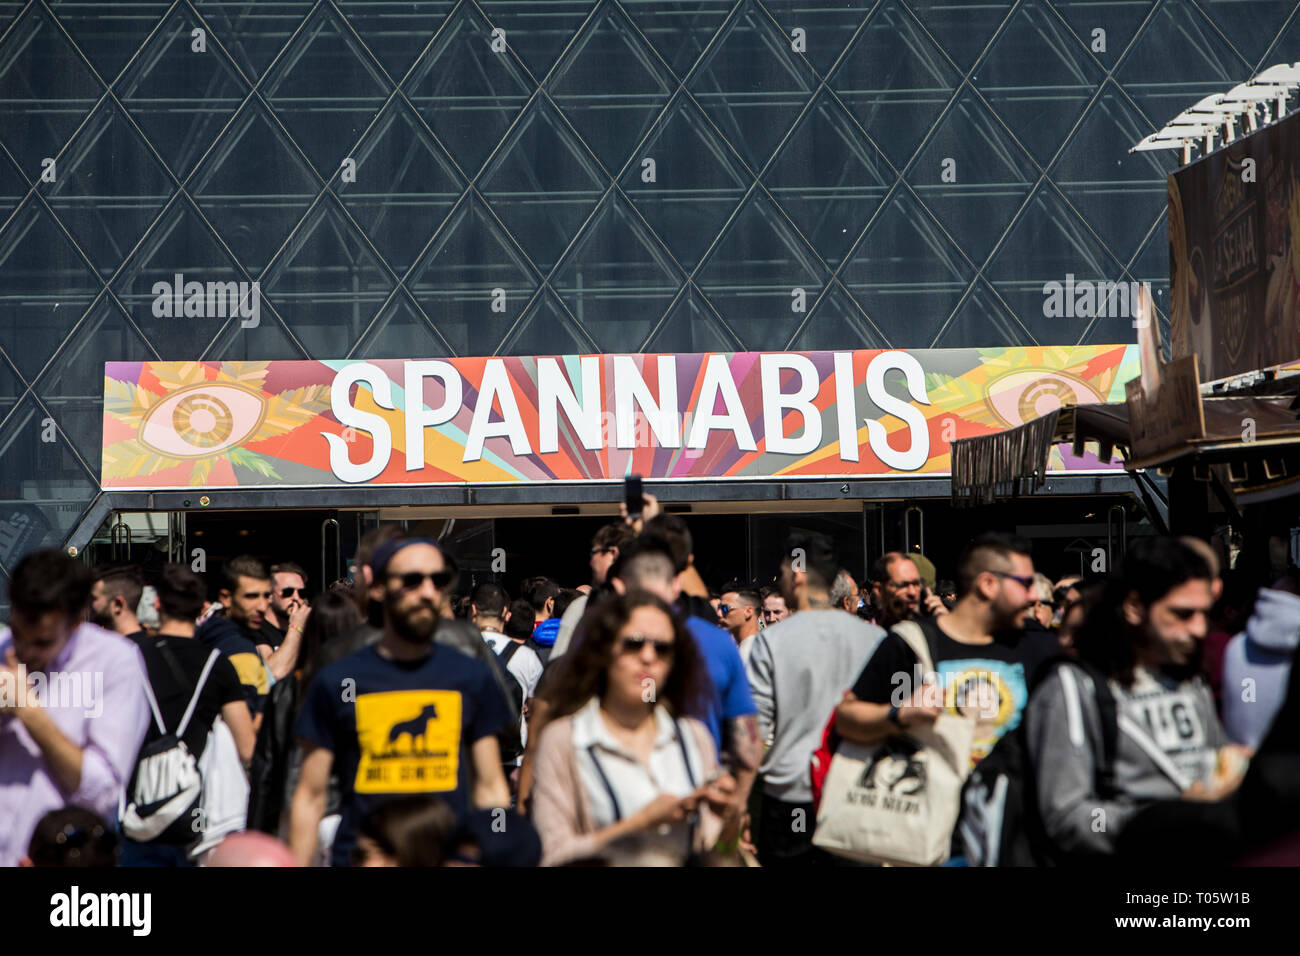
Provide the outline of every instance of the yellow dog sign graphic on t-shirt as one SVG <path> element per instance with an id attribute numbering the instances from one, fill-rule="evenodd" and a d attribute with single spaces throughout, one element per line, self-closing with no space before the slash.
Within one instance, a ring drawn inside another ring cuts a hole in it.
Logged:
<path id="1" fill-rule="evenodd" d="M 360 694 L 354 703 L 360 757 L 355 783 L 356 793 L 418 793 L 455 790 L 457 786 L 462 717 L 461 693 L 455 691 L 411 690 Z"/>

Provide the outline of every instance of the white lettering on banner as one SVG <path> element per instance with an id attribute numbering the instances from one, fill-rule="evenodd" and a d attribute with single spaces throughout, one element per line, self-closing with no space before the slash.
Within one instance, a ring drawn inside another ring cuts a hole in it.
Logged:
<path id="1" fill-rule="evenodd" d="M 610 445 L 609 418 L 613 417 L 613 445 L 623 449 L 637 447 L 639 421 L 649 426 L 639 437 L 662 448 L 681 448 L 682 430 L 675 355 L 657 355 L 657 399 L 632 356 L 616 355 L 612 358 L 612 417 L 604 408 L 602 356 L 580 357 L 581 398 L 560 358 L 537 358 L 538 434 L 533 438 L 540 454 L 557 453 L 561 409 L 585 450 L 598 451 Z M 708 355 L 698 397 L 690 416 L 685 447 L 699 453 L 713 430 L 731 431 L 739 451 L 754 452 L 758 448 L 749 422 L 752 414 L 761 412 L 767 453 L 807 456 L 821 447 L 824 436 L 822 414 L 814 404 L 823 382 L 811 358 L 797 353 L 765 353 L 759 356 L 761 409 L 745 410 L 731 371 L 729 354 Z M 931 405 L 925 389 L 925 373 L 919 361 L 909 353 L 895 351 L 876 354 L 866 367 L 866 395 L 881 413 L 880 419 L 865 419 L 869 447 L 888 469 L 915 472 L 927 463 L 930 451 L 928 424 L 918 405 Z M 369 482 L 387 469 L 394 445 L 387 418 L 352 405 L 352 386 L 367 385 L 374 405 L 395 411 L 390 377 L 372 362 L 355 362 L 340 368 L 331 386 L 331 409 L 336 420 L 354 435 L 357 429 L 373 435 L 373 450 L 368 460 L 354 463 L 348 455 L 353 442 L 326 431 L 332 472 L 343 482 Z M 465 389 L 474 386 L 451 361 L 430 360 L 403 362 L 405 457 L 406 472 L 424 469 L 426 429 L 450 422 L 463 406 Z M 514 456 L 533 454 L 504 358 L 485 360 L 462 458 L 463 463 L 481 460 L 487 438 L 508 437 Z M 858 419 L 852 352 L 834 353 L 834 396 L 841 462 L 859 462 Z M 425 407 L 425 379 L 437 377 L 444 386 L 444 397 L 436 408 Z M 911 401 L 890 394 L 884 378 L 891 369 L 901 371 Z M 892 416 L 906 425 L 898 439 L 911 441 L 902 451 L 890 445 L 885 419 Z M 803 418 L 802 432 L 786 436 L 782 419 L 792 410 Z M 780 378 L 786 369 L 794 373 L 794 392 L 783 393 Z M 501 421 L 491 422 L 494 407 L 499 407 Z"/>
<path id="2" fill-rule="evenodd" d="M 613 371 L 616 429 L 616 448 L 627 449 L 635 447 L 634 403 L 640 407 L 660 448 L 680 448 L 680 440 L 675 355 L 660 355 L 657 362 L 659 397 L 657 402 L 631 356 L 617 355 L 613 357 Z"/>
<path id="3" fill-rule="evenodd" d="M 859 450 L 857 436 L 857 423 L 856 402 L 852 370 L 853 355 L 849 353 L 834 353 L 834 370 L 840 453 L 841 461 L 859 462 Z"/>
<path id="4" fill-rule="evenodd" d="M 513 455 L 520 456 L 532 454 L 530 446 L 505 365 L 504 360 L 497 358 L 486 362 L 463 457 L 464 463 L 481 459 L 484 442 L 487 438 L 503 436 L 510 439 Z M 494 424 L 488 420 L 495 400 L 499 400 L 503 420 Z"/>
<path id="5" fill-rule="evenodd" d="M 697 405 L 693 416 L 687 448 L 702 448 L 706 446 L 709 433 L 713 430 L 729 430 L 733 432 L 738 448 L 743 451 L 756 451 L 757 447 L 728 364 L 727 356 L 720 354 L 711 354 L 708 359 Z M 713 408 L 720 395 L 726 409 L 723 414 L 715 414 Z"/>
<path id="6" fill-rule="evenodd" d="M 442 424 L 451 420 L 460 409 L 462 401 L 462 380 L 459 372 L 450 363 L 439 360 L 406 362 L 404 369 L 406 453 L 406 472 L 418 471 L 425 467 L 425 428 Z M 445 392 L 443 404 L 438 409 L 427 409 L 424 403 L 424 378 L 436 376 L 443 382 Z"/>
<path id="7" fill-rule="evenodd" d="M 540 453 L 552 453 L 558 451 L 558 408 L 562 405 L 584 448 L 591 451 L 599 451 L 601 446 L 600 358 L 593 355 L 580 358 L 583 397 L 580 402 L 561 368 L 558 359 L 544 357 L 537 360 L 538 409 L 539 419 L 538 449 Z"/>
<path id="8" fill-rule="evenodd" d="M 912 434 L 912 444 L 906 452 L 897 451 L 888 444 L 886 427 L 878 420 L 866 420 L 869 443 L 879 459 L 889 467 L 903 471 L 913 471 L 922 467 L 929 458 L 929 435 L 926 419 L 920 411 L 911 405 L 890 395 L 885 386 L 885 373 L 893 368 L 903 371 L 908 392 L 914 401 L 924 405 L 931 404 L 925 389 L 924 372 L 919 362 L 907 353 L 895 351 L 879 354 L 867 365 L 866 388 L 869 399 L 887 414 L 892 414 L 906 422 Z"/>
<path id="9" fill-rule="evenodd" d="M 357 409 L 350 402 L 351 385 L 364 381 L 368 384 L 376 405 L 393 410 L 390 380 L 384 372 L 373 364 L 362 362 L 346 366 L 337 374 L 331 387 L 331 409 L 334 416 L 344 426 L 362 429 L 373 435 L 373 452 L 369 461 L 357 464 L 352 463 L 349 456 L 349 443 L 341 436 L 322 432 L 330 447 L 330 468 L 340 480 L 351 483 L 369 481 L 384 471 L 391 457 L 392 441 L 387 422 L 378 415 Z"/>
<path id="10" fill-rule="evenodd" d="M 805 356 L 796 354 L 764 353 L 760 358 L 765 443 L 768 453 L 809 454 L 820 446 L 822 434 L 821 417 L 813 402 L 819 390 L 820 380 L 814 364 Z M 803 434 L 799 438 L 785 437 L 783 430 L 783 412 L 788 409 L 795 410 L 802 416 L 804 424 Z M 781 370 L 793 370 L 799 378 L 799 387 L 793 395 L 781 393 Z"/>

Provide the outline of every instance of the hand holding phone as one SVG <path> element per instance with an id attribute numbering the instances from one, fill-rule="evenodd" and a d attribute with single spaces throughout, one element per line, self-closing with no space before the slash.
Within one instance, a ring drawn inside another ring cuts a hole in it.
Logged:
<path id="1" fill-rule="evenodd" d="M 642 479 L 640 475 L 630 475 L 625 478 L 625 504 L 627 517 L 633 521 L 640 519 L 645 506 L 642 484 Z"/>

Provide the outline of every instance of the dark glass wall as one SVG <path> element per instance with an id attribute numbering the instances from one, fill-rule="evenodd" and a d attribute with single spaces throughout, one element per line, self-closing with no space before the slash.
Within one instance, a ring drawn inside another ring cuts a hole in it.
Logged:
<path id="1" fill-rule="evenodd" d="M 1128 146 L 1204 95 L 1224 90 L 1300 49 L 1294 3 L 1191 0 L 1076 2 L 797 2 L 790 0 L 435 2 L 92 2 L 0 2 L 0 574 L 33 545 L 60 543 L 96 494 L 101 432 L 101 363 L 110 360 L 354 358 L 599 351 L 981 346 L 1133 341 L 1128 320 L 1044 318 L 1042 284 L 1066 277 L 1152 281 L 1160 307 L 1168 297 L 1164 184 L 1172 154 L 1128 154 Z M 260 319 L 154 317 L 154 284 L 180 274 L 188 280 L 259 282 Z"/>

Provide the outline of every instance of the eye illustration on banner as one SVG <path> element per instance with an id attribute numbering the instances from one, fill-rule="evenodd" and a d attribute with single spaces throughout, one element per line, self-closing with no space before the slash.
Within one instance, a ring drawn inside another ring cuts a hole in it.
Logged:
<path id="1" fill-rule="evenodd" d="M 986 389 L 986 405 L 1006 427 L 1017 427 L 1035 418 L 1067 405 L 1098 403 L 1104 401 L 1103 396 L 1084 380 L 1065 372 L 1042 369 L 1026 369 L 1007 374 L 989 383 Z"/>
<path id="2" fill-rule="evenodd" d="M 257 432 L 266 415 L 265 401 L 258 393 L 230 384 L 204 383 L 175 392 L 149 410 L 140 425 L 139 440 L 146 447 L 169 458 L 187 459 L 208 457 L 238 444 Z"/>

